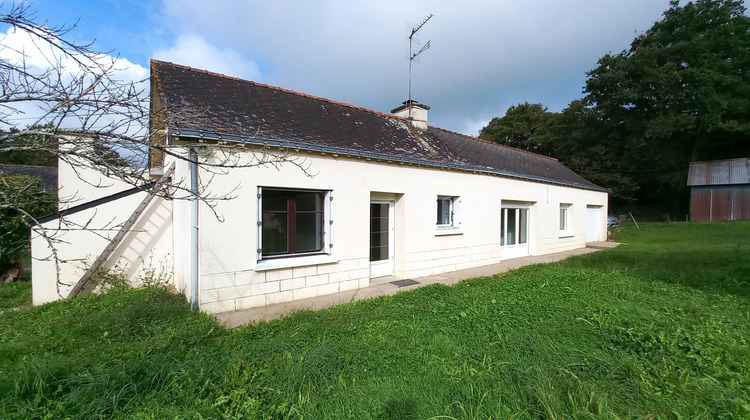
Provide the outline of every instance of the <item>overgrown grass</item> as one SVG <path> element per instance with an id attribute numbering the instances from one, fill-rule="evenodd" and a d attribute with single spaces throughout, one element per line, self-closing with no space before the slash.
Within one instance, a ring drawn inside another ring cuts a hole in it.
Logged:
<path id="1" fill-rule="evenodd" d="M 469 280 L 452 287 L 435 285 L 392 296 L 348 304 L 316 312 L 306 311 L 278 320 L 226 331 L 208 316 L 191 313 L 185 300 L 157 288 L 113 291 L 25 310 L 0 312 L 0 418 L 128 417 L 147 418 L 441 418 L 480 419 L 495 418 L 581 419 L 602 418 L 750 418 L 750 262 L 750 222 L 720 224 L 647 224 L 640 231 L 627 224 L 616 233 L 627 245 L 551 264 L 531 266 L 498 276 Z"/>
<path id="2" fill-rule="evenodd" d="M 31 282 L 13 282 L 11 283 L 6 283 L 0 284 L 0 315 L 4 312 L 9 311 L 22 306 L 29 306 L 31 302 Z"/>

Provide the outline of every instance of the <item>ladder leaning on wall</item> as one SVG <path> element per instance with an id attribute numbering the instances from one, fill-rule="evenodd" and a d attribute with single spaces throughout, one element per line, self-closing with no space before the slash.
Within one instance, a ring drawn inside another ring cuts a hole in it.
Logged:
<path id="1" fill-rule="evenodd" d="M 109 243 L 98 257 L 72 289 L 67 298 L 86 294 L 94 290 L 94 285 L 91 280 L 116 249 L 139 218 L 153 198 L 171 176 L 175 167 L 173 163 L 169 168 L 150 189 L 147 195 L 124 223 L 116 235 L 111 239 Z"/>

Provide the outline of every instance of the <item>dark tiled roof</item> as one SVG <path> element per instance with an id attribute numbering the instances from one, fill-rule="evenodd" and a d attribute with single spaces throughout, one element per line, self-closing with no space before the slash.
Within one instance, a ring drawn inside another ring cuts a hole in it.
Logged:
<path id="1" fill-rule="evenodd" d="M 602 189 L 584 179 L 554 159 L 430 126 L 427 131 L 421 132 L 411 127 L 404 118 L 279 88 L 173 64 L 152 60 L 152 79 L 161 103 L 170 132 L 242 141 L 256 139 L 286 143 L 293 142 L 298 147 L 319 150 L 328 148 L 338 153 L 371 154 L 383 158 L 496 173 L 593 189 Z"/>
<path id="2" fill-rule="evenodd" d="M 57 191 L 58 173 L 57 167 L 48 167 L 0 163 L 0 173 L 10 176 L 23 175 L 40 178 L 42 187 L 45 189 L 52 191 Z"/>
<path id="3" fill-rule="evenodd" d="M 589 188 L 599 188 L 556 160 L 548 157 L 500 145 L 496 143 L 436 128 L 431 126 L 424 135 L 431 141 L 439 142 L 445 145 L 453 152 L 461 156 L 473 166 L 488 168 L 504 172 L 520 174 L 533 179 L 547 179 Z"/>

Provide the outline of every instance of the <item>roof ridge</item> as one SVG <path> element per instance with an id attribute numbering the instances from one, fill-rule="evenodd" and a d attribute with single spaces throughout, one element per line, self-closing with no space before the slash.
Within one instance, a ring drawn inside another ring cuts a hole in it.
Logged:
<path id="1" fill-rule="evenodd" d="M 502 144 L 492 141 L 464 134 L 449 130 L 439 127 L 430 125 L 429 127 L 449 133 L 462 136 L 474 140 L 494 145 L 494 146 L 503 147 L 529 154 L 548 159 L 556 162 L 560 161 L 556 158 L 552 157 L 526 150 Z"/>
<path id="2" fill-rule="evenodd" d="M 184 69 L 199 73 L 203 73 L 208 75 L 250 84 L 255 86 L 262 87 L 307 98 L 362 111 L 389 118 L 405 121 L 408 118 L 366 108 L 359 106 L 326 98 L 292 90 L 276 86 L 239 78 L 234 76 L 229 76 L 224 74 L 203 69 L 199 69 L 187 66 L 159 60 L 151 59 L 151 63 L 157 63 L 170 66 L 177 68 Z"/>

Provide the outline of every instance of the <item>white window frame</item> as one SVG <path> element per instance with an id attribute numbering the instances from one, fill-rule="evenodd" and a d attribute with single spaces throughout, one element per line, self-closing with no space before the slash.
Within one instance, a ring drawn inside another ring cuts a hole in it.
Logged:
<path id="1" fill-rule="evenodd" d="M 439 201 L 447 201 L 449 206 L 450 220 L 449 224 L 443 224 L 439 223 L 439 220 L 436 220 L 436 236 L 453 235 L 462 234 L 461 207 L 461 198 L 457 196 L 439 195 L 436 201 L 436 211 L 440 208 Z"/>
<path id="2" fill-rule="evenodd" d="M 559 228 L 559 237 L 569 237 L 573 236 L 572 219 L 573 205 L 569 203 L 561 203 L 559 207 L 559 216 L 558 220 Z"/>
<path id="3" fill-rule="evenodd" d="M 278 187 L 258 187 L 257 194 L 257 224 L 256 228 L 257 236 L 257 247 L 256 251 L 257 263 L 254 270 L 257 271 L 322 264 L 338 263 L 338 259 L 333 254 L 334 249 L 333 244 L 334 233 L 333 212 L 333 192 L 330 190 Z M 320 192 L 324 193 L 323 202 L 323 212 L 324 224 L 323 229 L 324 243 L 323 250 L 308 254 L 295 254 L 281 255 L 269 257 L 262 255 L 262 194 L 264 188 L 271 190 L 312 191 Z"/>

